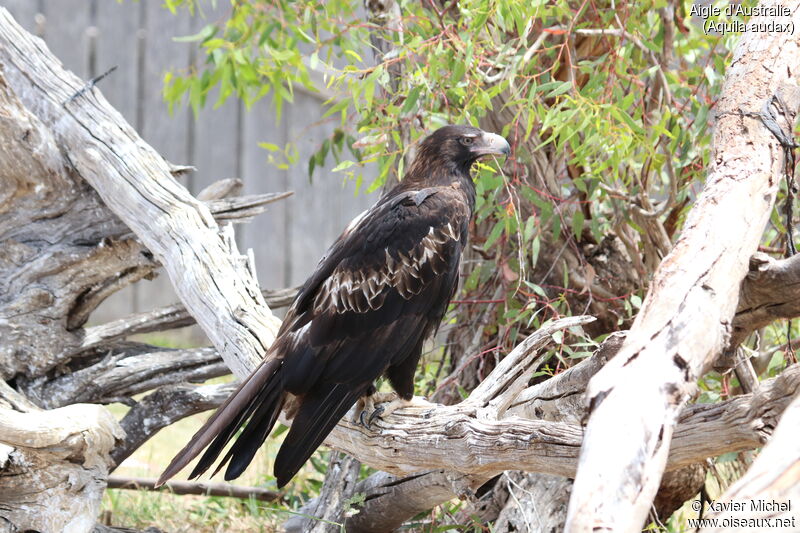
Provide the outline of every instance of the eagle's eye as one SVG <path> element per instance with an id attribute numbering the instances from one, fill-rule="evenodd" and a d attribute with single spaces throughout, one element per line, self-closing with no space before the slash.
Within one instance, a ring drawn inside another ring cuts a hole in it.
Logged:
<path id="1" fill-rule="evenodd" d="M 461 144 L 468 146 L 474 143 L 474 138 L 472 137 L 462 137 L 460 140 Z"/>

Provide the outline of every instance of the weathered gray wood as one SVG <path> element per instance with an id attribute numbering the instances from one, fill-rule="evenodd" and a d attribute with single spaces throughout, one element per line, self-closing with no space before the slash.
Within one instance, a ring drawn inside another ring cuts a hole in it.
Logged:
<path id="1" fill-rule="evenodd" d="M 492 476 L 486 474 L 459 478 L 459 484 L 453 483 L 455 473 L 442 470 L 436 470 L 425 474 L 393 479 L 387 484 L 384 472 L 375 474 L 360 484 L 358 490 L 366 493 L 368 499 L 360 513 L 347 520 L 347 530 L 380 532 L 398 527 L 408 519 L 432 507 L 459 496 L 456 489 L 464 490 L 465 486 L 475 490 Z M 624 335 L 616 334 L 607 338 L 592 357 L 542 383 L 524 390 L 510 404 L 505 416 L 519 415 L 538 420 L 560 421 L 578 424 L 585 410 L 581 398 L 587 382 L 619 349 Z M 559 530 L 563 528 L 571 481 L 564 477 L 530 472 L 515 472 L 499 481 L 492 490 L 492 502 L 488 503 L 483 499 L 464 506 L 455 518 L 455 523 L 463 523 L 477 515 L 493 522 L 502 513 L 502 523 L 524 522 L 525 515 L 519 511 L 517 502 L 509 499 L 510 493 L 503 490 L 503 484 L 518 483 L 517 489 L 535 492 L 542 488 L 550 493 L 548 499 L 537 503 L 537 515 L 542 517 L 540 530 Z M 404 502 L 400 507 L 398 501 Z"/>
<path id="2" fill-rule="evenodd" d="M 84 85 L 71 74 L 62 70 L 41 41 L 35 40 L 21 30 L 4 10 L 0 10 L 0 60 L 4 65 L 8 82 L 28 108 L 45 124 L 50 126 L 60 147 L 70 153 L 72 165 L 100 194 L 104 201 L 140 238 L 165 267 L 184 301 L 235 372 L 243 376 L 260 360 L 277 330 L 277 321 L 266 306 L 246 264 L 239 258 L 229 229 L 218 228 L 207 208 L 192 197 L 172 176 L 168 164 L 131 129 L 96 89 L 84 92 L 79 98 L 69 99 Z M 181 252 L 187 246 L 197 248 L 190 256 Z"/>
<path id="3" fill-rule="evenodd" d="M 777 260 L 758 252 L 750 259 L 748 273 L 742 285 L 738 307 L 733 323 L 733 328 L 730 345 L 735 347 L 745 340 L 748 335 L 778 319 L 796 317 L 800 311 L 800 299 L 795 292 L 796 287 L 800 286 L 800 254 L 787 259 Z"/>
<path id="4" fill-rule="evenodd" d="M 800 34 L 745 32 L 738 45 L 716 108 L 717 116 L 709 174 L 704 191 L 689 214 L 681 236 L 656 273 L 647 296 L 619 355 L 593 378 L 586 393 L 591 412 L 571 499 L 567 531 L 573 533 L 595 531 L 639 532 L 651 506 L 669 455 L 678 413 L 694 390 L 694 384 L 726 346 L 739 295 L 739 287 L 748 270 L 748 260 L 757 248 L 772 209 L 778 186 L 783 179 L 784 153 L 779 141 L 758 118 L 740 116 L 741 110 L 758 112 L 780 90 L 791 116 L 777 118 L 784 131 L 792 132 L 800 98 L 795 73 L 800 71 Z M 798 2 L 783 3 L 770 0 L 760 5 L 783 5 L 793 12 L 791 23 L 800 24 Z M 768 22 L 769 17 L 752 17 L 751 22 Z"/>
<path id="5" fill-rule="evenodd" d="M 195 320 L 186 310 L 184 305 L 180 303 L 158 308 L 151 311 L 129 315 L 121 319 L 86 328 L 82 335 L 80 350 L 100 349 L 104 345 L 137 334 L 168 330 L 183 327 L 194 324 Z M 268 290 L 262 291 L 266 303 L 272 308 L 279 308 L 288 306 L 297 294 L 297 289 L 283 289 L 274 291 Z"/>
<path id="6" fill-rule="evenodd" d="M 154 309 L 148 305 L 149 311 L 134 313 L 134 298 L 142 294 L 133 291 L 136 285 L 126 287 L 107 298 L 93 313 L 94 321 L 103 323 L 90 331 L 87 331 L 81 343 L 80 350 L 91 348 L 93 342 L 107 341 L 107 338 L 94 338 L 97 331 L 120 327 L 119 323 L 130 325 L 130 321 L 139 321 L 143 328 L 135 332 L 152 331 L 160 331 L 192 325 L 196 323 L 185 310 L 182 305 L 175 309 L 170 305 Z M 219 198 L 205 202 L 217 221 L 246 222 L 265 211 L 265 205 L 289 197 L 292 193 L 268 193 L 262 195 L 239 197 L 229 199 Z M 296 291 L 292 290 L 277 290 L 273 291 L 262 291 L 270 307 L 274 303 L 281 307 L 288 305 Z M 200 328 L 193 328 L 188 334 L 197 343 L 207 343 Z M 129 328 L 122 328 L 119 335 L 129 335 L 135 333 Z M 163 315 L 174 313 L 170 318 Z M 214 189 L 213 184 L 208 191 Z M 236 190 L 241 188 L 239 183 Z M 223 190 L 227 186 L 222 184 Z"/>
<path id="7" fill-rule="evenodd" d="M 80 345 L 80 328 L 90 312 L 111 292 L 146 275 L 157 266 L 152 257 L 144 253 L 140 243 L 124 236 L 130 232 L 104 205 L 94 190 L 74 173 L 63 158 L 52 132 L 24 106 L 0 75 L 0 174 L 3 185 L 0 191 L 0 292 L 4 295 L 0 302 L 0 379 L 41 376 L 67 360 L 70 348 Z M 53 347 L 62 348 L 63 357 L 53 353 Z M 5 64 L 4 73 L 13 70 L 8 62 L 0 60 Z M 96 263 L 96 268 L 86 269 L 88 263 Z"/>
<path id="8" fill-rule="evenodd" d="M 338 533 L 342 531 L 342 523 L 346 520 L 345 511 L 345 502 L 353 496 L 356 489 L 360 468 L 360 462 L 351 456 L 332 450 L 330 457 L 323 484 L 320 490 L 319 495 L 302 508 L 298 514 L 293 514 L 283 525 L 285 533 Z M 346 528 L 346 531 L 357 532 L 352 528 Z"/>
<path id="9" fill-rule="evenodd" d="M 3 5 L 20 24 L 26 29 L 37 36 L 35 16 L 40 13 L 38 0 L 4 0 Z"/>
<path id="10" fill-rule="evenodd" d="M 3 296 L 0 305 L 0 371 L 42 404 L 53 402 L 129 400 L 130 396 L 171 382 L 175 370 L 188 380 L 202 380 L 228 372 L 213 348 L 186 353 L 146 353 L 141 346 L 124 345 L 106 355 L 98 345 L 83 351 L 82 327 L 98 302 L 132 279 L 151 273 L 157 265 L 154 255 L 133 236 L 131 229 L 157 233 L 143 239 L 180 284 L 183 275 L 202 284 L 187 292 L 196 296 L 196 315 L 211 314 L 206 318 L 227 335 L 217 339 L 222 351 L 242 350 L 235 360 L 259 361 L 277 326 L 253 280 L 248 261 L 237 253 L 230 225 L 218 229 L 212 215 L 233 221 L 262 212 L 268 196 L 209 200 L 209 207 L 195 200 L 176 184 L 171 167 L 137 136 L 98 91 L 64 70 L 42 43 L 19 28 L 4 9 L 0 8 L 0 108 L 0 180 L 0 280 Z M 0 503 L 3 528 L 48 531 L 88 531 L 95 521 L 110 462 L 107 452 L 123 435 L 113 418 L 99 406 L 74 405 L 41 414 L 2 381 L 0 396 Z M 203 282 L 191 266 L 195 260 L 221 262 L 222 270 Z M 223 309 L 200 301 L 217 290 L 231 293 L 220 298 Z M 172 224 L 181 247 L 162 239 Z M 108 209 L 114 205 L 127 221 L 126 225 Z M 146 416 L 135 429 L 153 429 Z M 184 256 L 193 241 L 200 246 Z"/>
<path id="11" fill-rule="evenodd" d="M 100 86 L 112 106 L 120 112 L 127 121 L 139 131 L 141 127 L 144 105 L 140 93 L 143 89 L 144 69 L 144 52 L 145 32 L 142 28 L 145 6 L 145 2 L 109 2 L 101 1 L 96 3 L 95 39 L 94 58 L 96 70 L 102 73 L 115 66 L 115 71 L 100 82 Z M 113 294 L 101 304 L 93 316 L 93 322 L 113 320 L 122 318 L 137 310 L 144 289 L 137 284 L 133 284 Z M 51 13 L 64 8 L 55 0 L 48 0 Z M 51 28 L 51 34 L 61 31 L 60 26 Z M 165 114 L 160 120 L 170 120 Z"/>
<path id="12" fill-rule="evenodd" d="M 205 60 L 193 43 L 175 43 L 173 37 L 194 33 L 210 21 L 219 21 L 230 8 L 225 2 L 218 2 L 216 9 L 205 3 L 202 10 L 207 18 L 191 17 L 184 10 L 173 16 L 157 2 L 130 2 L 71 0 L 43 0 L 46 26 L 45 41 L 64 52 L 62 60 L 84 77 L 89 69 L 86 33 L 93 23 L 94 41 L 94 74 L 102 73 L 113 66 L 118 68 L 98 84 L 109 101 L 145 139 L 170 161 L 195 165 L 199 171 L 184 178 L 194 193 L 213 181 L 228 177 L 246 177 L 247 192 L 271 192 L 288 189 L 287 182 L 304 186 L 303 193 L 293 204 L 312 206 L 293 219 L 315 230 L 301 235 L 301 229 L 286 224 L 291 206 L 282 206 L 258 223 L 275 229 L 268 240 L 260 227 L 238 232 L 237 238 L 244 248 L 254 248 L 257 269 L 266 287 L 280 287 L 303 281 L 324 251 L 352 218 L 375 201 L 375 196 L 353 194 L 354 183 L 343 184 L 343 175 L 317 170 L 314 185 L 307 184 L 307 155 L 318 148 L 331 126 L 305 128 L 319 120 L 321 99 L 298 90 L 297 103 L 285 108 L 282 123 L 277 126 L 268 101 L 256 106 L 257 111 L 245 111 L 233 99 L 221 109 L 214 110 L 211 102 L 194 121 L 188 108 L 180 108 L 174 116 L 169 115 L 161 93 L 165 69 L 174 68 L 180 72 L 194 56 L 196 62 Z M 133 311 L 143 311 L 174 301 L 176 295 L 163 275 L 152 281 L 127 287 L 106 300 L 96 314 L 96 320 L 121 318 Z M 281 171 L 266 163 L 268 152 L 258 146 L 258 142 L 271 142 L 283 147 L 287 140 L 299 141 L 302 153 L 297 165 L 289 171 Z M 39 0 L 7 0 L 7 4 L 25 29 L 35 32 Z M 295 139 L 284 135 L 290 120 L 297 135 Z M 303 238 L 290 239 L 289 233 Z M 71 24 L 57 24 L 68 19 Z"/>
<path id="13" fill-rule="evenodd" d="M 721 404 L 688 406 L 680 415 L 680 423 L 675 433 L 668 465 L 668 477 L 683 475 L 684 468 L 725 452 L 708 449 L 726 443 L 738 442 L 752 450 L 765 441 L 800 384 L 800 366 L 795 365 L 777 378 L 765 382 L 757 394 L 741 396 Z M 441 470 L 402 478 L 384 473 L 373 475 L 355 490 L 367 493 L 369 499 L 364 510 L 347 521 L 348 530 L 380 532 L 397 527 L 410 517 L 425 509 L 458 496 L 458 490 L 473 490 L 502 470 L 474 468 L 459 470 L 480 473 L 458 474 Z M 572 370 L 550 378 L 555 383 L 544 386 L 547 382 L 532 387 L 524 392 L 529 402 L 539 408 L 543 416 L 549 418 L 560 408 L 568 411 L 567 419 L 577 419 L 584 408 L 570 399 L 571 391 L 584 385 L 608 355 L 600 353 L 596 361 L 586 360 Z M 452 442 L 490 433 L 495 434 L 495 429 L 487 426 L 463 428 L 462 423 L 471 425 L 473 420 L 493 423 L 476 414 L 464 419 L 446 421 L 437 419 L 437 407 L 430 411 L 421 410 L 428 423 L 428 429 L 442 427 L 451 429 L 432 441 L 415 441 L 416 446 L 436 455 L 439 448 L 452 446 Z M 507 429 L 497 429 L 497 435 L 510 436 L 520 428 L 526 436 L 515 466 L 508 469 L 527 469 L 526 463 L 539 449 L 538 429 L 526 425 L 539 419 L 518 418 L 507 413 L 507 417 L 496 422 Z M 384 432 L 386 440 L 376 445 L 395 448 L 408 438 L 411 418 L 408 414 L 400 423 L 392 423 L 393 430 Z M 495 453 L 473 441 L 461 448 L 448 450 L 453 456 L 464 457 L 477 446 L 481 451 L 474 460 L 482 466 L 489 466 Z M 548 464 L 562 460 L 577 451 L 578 443 L 571 447 L 558 437 L 551 441 L 568 447 L 550 451 L 542 462 Z M 535 472 L 544 472 L 562 477 L 572 477 L 575 472 L 542 470 L 539 465 L 528 470 Z M 503 451 L 497 455 L 514 455 L 508 440 L 503 440 Z M 544 480 L 554 491 L 556 486 L 566 489 L 568 484 Z M 511 508 L 505 520 L 524 519 Z M 555 508 L 549 507 L 552 519 L 564 518 Z M 445 461 L 426 462 L 427 467 L 445 466 Z M 406 457 L 410 450 L 399 450 L 398 456 Z M 517 406 L 514 412 L 534 412 Z M 403 501 L 404 509 L 397 509 L 395 501 Z M 369 461 L 362 451 L 358 456 Z M 613 351 L 613 343 L 605 348 Z M 577 423 L 569 427 L 580 429 Z M 551 429 L 563 426 L 555 423 Z M 514 509 L 514 502 L 507 502 Z M 551 438 L 557 434 L 548 432 Z"/>
<path id="14" fill-rule="evenodd" d="M 586 384 L 609 360 L 617 354 L 625 338 L 625 332 L 616 332 L 608 337 L 591 357 L 555 376 L 525 389 L 517 396 L 509 407 L 507 414 L 534 419 L 577 423 L 581 424 L 586 412 L 584 398 Z"/>
<path id="15" fill-rule="evenodd" d="M 122 343 L 108 347 L 107 351 L 88 361 L 94 364 L 50 380 L 36 380 L 21 389 L 29 399 L 46 408 L 54 408 L 76 403 L 112 403 L 119 400 L 129 404 L 135 395 L 179 382 L 201 382 L 230 373 L 213 347 L 186 349 L 166 349 L 135 343 Z"/>
<path id="16" fill-rule="evenodd" d="M 120 465 L 123 461 L 161 429 L 189 416 L 218 407 L 235 389 L 237 383 L 195 386 L 184 384 L 179 384 L 163 387 L 147 395 L 134 405 L 123 418 L 120 424 L 127 434 L 125 442 L 114 448 L 111 454 L 116 466 Z"/>
<path id="17" fill-rule="evenodd" d="M 407 474 L 428 469 L 445 468 L 467 474 L 478 474 L 488 478 L 505 470 L 527 470 L 569 477 L 574 476 L 583 431 L 579 426 L 512 417 L 495 420 L 481 415 L 481 409 L 458 406 L 408 407 L 374 423 L 373 431 L 368 431 L 345 417 L 327 442 L 333 447 L 355 455 L 366 464 L 394 474 Z M 679 416 L 680 421 L 674 433 L 666 469 L 674 470 L 723 453 L 759 447 L 767 440 L 778 419 L 800 385 L 800 368 L 795 364 L 777 378 L 764 383 L 758 393 L 742 396 L 719 404 L 688 406 Z M 370 437 L 368 447 L 359 444 L 358 432 Z"/>
<path id="18" fill-rule="evenodd" d="M 563 529 L 572 481 L 562 477 L 516 472 L 507 472 L 502 474 L 498 483 L 503 485 L 503 492 L 508 495 L 505 504 L 493 524 L 497 531 L 555 532 Z"/>
<path id="19" fill-rule="evenodd" d="M 368 494 L 368 501 L 363 511 L 347 520 L 348 532 L 351 525 L 358 531 L 384 531 L 398 526 L 405 520 L 431 506 L 456 497 L 458 493 L 448 480 L 456 474 L 450 473 L 448 478 L 443 471 L 438 470 L 427 474 L 411 476 L 403 479 L 383 473 L 374 475 L 355 490 Z M 713 405 L 703 405 L 687 409 L 680 419 L 686 426 L 679 426 L 683 436 L 696 432 L 701 435 L 704 422 L 713 420 L 706 434 L 707 439 L 727 439 L 726 427 L 741 425 L 756 431 L 744 440 L 751 440 L 751 446 L 759 446 L 755 443 L 766 438 L 800 378 L 800 369 L 794 366 L 781 382 L 772 381 L 765 383 L 769 388 L 754 396 L 741 397 L 722 406 L 725 414 L 715 410 Z M 567 411 L 567 420 L 578 420 L 585 408 L 572 400 L 573 390 L 581 389 L 609 354 L 598 353 L 591 359 L 583 362 L 575 367 L 525 391 L 528 401 L 546 419 L 557 419 L 558 410 Z M 552 498 L 538 504 L 544 509 L 544 517 L 561 525 L 565 516 L 564 510 L 558 511 L 558 496 L 551 494 Z M 703 455 L 690 447 L 683 453 L 672 455 L 670 468 L 697 463 Z M 514 500 L 508 500 L 503 523 L 525 519 Z M 461 476 L 459 484 L 475 488 L 491 477 L 490 473 L 476 476 Z M 539 484 L 528 484 L 531 475 L 517 476 L 512 479 L 518 484 L 517 490 L 523 492 L 529 488 L 538 492 Z M 543 475 L 535 474 L 552 491 L 568 489 L 570 484 L 550 479 Z M 670 470 L 665 478 L 683 474 L 684 470 Z M 535 412 L 517 406 L 512 412 Z M 396 501 L 403 501 L 406 512 L 397 508 Z M 612 351 L 618 340 L 613 340 L 606 349 Z M 562 457 L 562 452 L 554 452 L 554 457 Z M 751 422 L 744 421 L 750 416 L 756 416 Z M 544 522 L 544 526 L 553 526 L 554 522 Z M 673 453 L 681 445 L 674 444 Z M 554 530 L 559 531 L 563 526 L 557 525 Z M 431 425 L 436 424 L 436 420 L 429 420 Z M 564 481 L 564 472 L 558 476 Z M 552 527 L 543 531 L 553 531 Z"/>
<path id="20" fill-rule="evenodd" d="M 20 412 L 0 407 L 0 528 L 10 524 L 10 531 L 90 531 L 99 511 L 111 460 L 108 454 L 117 440 L 125 437 L 114 417 L 103 406 L 76 404 L 56 410 Z"/>

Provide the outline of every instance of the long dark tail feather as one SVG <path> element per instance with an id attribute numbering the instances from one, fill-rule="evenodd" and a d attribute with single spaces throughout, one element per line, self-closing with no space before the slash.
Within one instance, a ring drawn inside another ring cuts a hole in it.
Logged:
<path id="1" fill-rule="evenodd" d="M 195 434 L 184 448 L 176 455 L 156 482 L 156 486 L 160 486 L 186 466 L 210 444 L 211 445 L 195 468 L 190 477 L 194 478 L 201 474 L 211 466 L 223 449 L 250 415 L 261 405 L 260 401 L 278 398 L 277 402 L 266 402 L 273 405 L 277 403 L 279 412 L 284 394 L 280 378 L 277 374 L 281 370 L 282 361 L 278 359 L 271 359 L 265 361 L 252 373 Z M 275 412 L 272 424 L 277 417 Z"/>
<path id="2" fill-rule="evenodd" d="M 320 445 L 338 422 L 365 391 L 360 389 L 354 390 L 351 386 L 340 384 L 325 384 L 323 389 L 313 390 L 303 396 L 302 404 L 292 423 L 291 428 L 279 451 L 275 460 L 274 471 L 279 489 L 287 484 Z"/>
<path id="3" fill-rule="evenodd" d="M 216 474 L 221 468 L 233 458 L 234 463 L 241 465 L 236 475 L 232 475 L 233 469 L 229 468 L 224 479 L 231 480 L 239 476 L 249 464 L 258 449 L 264 442 L 274 426 L 283 404 L 284 395 L 279 378 L 272 378 L 259 392 L 247 407 L 219 433 L 198 462 L 189 478 L 201 476 L 215 462 L 223 449 L 233 438 L 239 429 L 244 427 L 242 433 L 237 436 L 234 444 L 219 463 L 212 476 Z M 243 448 L 248 451 L 242 453 Z"/>
<path id="4" fill-rule="evenodd" d="M 237 438 L 235 443 L 217 467 L 217 471 L 230 461 L 224 477 L 228 481 L 238 478 L 251 462 L 256 452 L 262 445 L 272 430 L 282 408 L 284 396 L 280 390 L 273 390 L 263 398 L 241 434 Z"/>

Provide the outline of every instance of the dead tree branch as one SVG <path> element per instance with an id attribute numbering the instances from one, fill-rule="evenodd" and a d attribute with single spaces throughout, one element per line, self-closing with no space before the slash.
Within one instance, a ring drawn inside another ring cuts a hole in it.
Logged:
<path id="1" fill-rule="evenodd" d="M 404 478 L 380 473 L 372 475 L 377 479 L 360 482 L 357 492 L 366 492 L 369 497 L 360 513 L 348 519 L 346 526 L 377 531 L 399 527 L 406 520 L 434 506 L 456 497 L 455 493 L 441 488 L 449 486 L 443 479 L 445 471 L 433 471 L 425 474 Z M 800 308 L 796 303 L 800 299 L 793 289 L 800 278 L 800 262 L 797 258 L 777 260 L 757 254 L 750 260 L 750 270 L 740 290 L 739 309 L 734 319 L 734 330 L 730 345 L 735 345 L 735 339 L 743 339 L 751 332 L 777 318 L 792 318 L 800 316 Z M 625 335 L 616 334 L 608 338 L 593 357 L 535 386 L 526 389 L 520 393 L 509 407 L 507 416 L 514 415 L 526 418 L 574 423 L 579 424 L 585 413 L 585 389 L 589 380 L 621 347 Z M 486 479 L 482 478 L 470 479 L 472 487 L 476 488 Z M 406 502 L 401 513 L 395 504 L 398 500 Z M 431 491 L 424 494 L 420 480 Z M 763 322 L 762 317 L 770 316 L 769 321 Z"/>
<path id="2" fill-rule="evenodd" d="M 189 416 L 218 407 L 235 389 L 236 383 L 226 383 L 228 384 L 195 386 L 183 384 L 162 387 L 141 399 L 127 413 L 120 422 L 127 435 L 125 441 L 110 453 L 115 463 L 112 471 L 145 442 L 161 429 Z"/>
<path id="3" fill-rule="evenodd" d="M 279 322 L 266 305 L 250 268 L 239 254 L 229 227 L 219 228 L 205 205 L 195 199 L 172 177 L 169 164 L 144 142 L 96 89 L 84 90 L 83 82 L 65 70 L 40 39 L 33 37 L 19 27 L 6 10 L 0 11 L 0 58 L 9 87 L 51 132 L 62 151 L 69 154 L 71 167 L 96 190 L 102 200 L 137 236 L 164 267 L 181 299 L 207 334 L 228 365 L 241 378 L 259 362 L 275 335 Z"/>
<path id="4" fill-rule="evenodd" d="M 572 424 L 527 419 L 514 416 L 497 420 L 487 411 L 472 407 L 465 401 L 466 405 L 407 408 L 376 423 L 373 432 L 345 419 L 340 423 L 338 434 L 327 442 L 331 446 L 351 454 L 373 467 L 395 474 L 408 474 L 430 469 L 447 469 L 462 473 L 491 477 L 505 470 L 525 470 L 570 477 L 575 475 L 578 451 L 584 436 L 582 428 Z M 760 447 L 766 442 L 779 417 L 800 386 L 800 366 L 794 365 L 772 380 L 764 382 L 758 392 L 716 404 L 701 404 L 689 406 L 679 414 L 666 467 L 669 471 L 725 453 Z M 363 439 L 344 440 L 343 434 L 350 436 L 357 432 Z"/>
<path id="5" fill-rule="evenodd" d="M 345 450 L 371 466 L 384 470 L 359 483 L 354 491 L 367 493 L 368 498 L 361 512 L 346 520 L 348 531 L 383 531 L 398 527 L 411 516 L 456 497 L 469 498 L 480 485 L 505 470 L 521 470 L 570 477 L 574 476 L 583 433 L 577 421 L 583 408 L 576 410 L 573 424 L 523 418 L 516 414 L 540 413 L 536 418 L 548 418 L 559 409 L 579 408 L 572 391 L 581 389 L 606 358 L 611 357 L 621 338 L 616 337 L 594 357 L 561 374 L 523 391 L 517 398 L 526 396 L 527 405 L 515 400 L 504 418 L 497 420 L 467 400 L 463 405 L 405 409 L 375 423 L 375 431 L 369 431 L 344 419 L 337 430 L 348 435 L 359 432 L 364 440 L 328 442 L 334 447 Z M 764 382 L 758 392 L 717 404 L 692 405 L 681 411 L 666 469 L 671 472 L 726 452 L 757 448 L 765 443 L 782 412 L 800 385 L 800 365 L 793 365 L 776 378 Z M 494 373 L 507 374 L 506 369 L 496 369 L 486 380 L 497 379 Z"/>
<path id="6" fill-rule="evenodd" d="M 41 378 L 31 381 L 21 381 L 18 385 L 28 398 L 45 408 L 53 408 L 75 403 L 110 403 L 166 385 L 182 382 L 199 382 L 231 373 L 213 347 L 190 349 L 168 349 L 133 343 L 123 343 L 113 347 L 90 365 L 51 379 Z"/>
<path id="7" fill-rule="evenodd" d="M 106 409 L 96 405 L 76 404 L 54 410 L 21 412 L 0 408 L 0 518 L 0 528 L 10 523 L 13 531 L 22 524 L 27 530 L 48 531 L 88 531 L 95 522 L 100 510 L 101 501 L 111 460 L 108 454 L 117 440 L 125 437 L 116 421 Z"/>
<path id="8" fill-rule="evenodd" d="M 85 329 L 82 341 L 78 350 L 82 352 L 125 338 L 131 335 L 166 330 L 188 326 L 196 323 L 195 319 L 191 316 L 182 303 L 177 303 L 149 311 L 136 314 L 100 325 L 91 327 Z M 266 289 L 261 292 L 269 308 L 276 309 L 290 305 L 297 292 L 297 288 L 288 288 L 275 290 Z"/>
<path id="9" fill-rule="evenodd" d="M 732 332 L 729 347 L 734 348 L 740 344 L 753 332 L 779 319 L 788 319 L 800 316 L 800 255 L 778 260 L 759 252 L 750 258 L 748 271 L 741 288 L 737 311 L 734 316 Z"/>
<path id="10" fill-rule="evenodd" d="M 227 483 L 207 483 L 170 480 L 156 490 L 155 486 L 156 478 L 146 478 L 109 476 L 107 488 L 112 489 L 122 489 L 156 491 L 165 491 L 180 495 L 198 495 L 232 497 L 242 499 L 252 499 L 260 501 L 274 501 L 280 499 L 281 493 L 262 488 L 232 485 Z"/>
<path id="11" fill-rule="evenodd" d="M 586 395 L 591 411 L 569 510 L 567 531 L 639 531 L 650 509 L 669 457 L 676 454 L 677 440 L 673 436 L 680 409 L 692 394 L 695 382 L 727 344 L 739 294 L 739 285 L 746 275 L 749 257 L 755 252 L 769 216 L 784 169 L 784 148 L 757 115 L 778 93 L 787 104 L 791 116 L 776 117 L 780 128 L 791 133 L 800 97 L 793 75 L 800 70 L 800 37 L 786 33 L 745 32 L 740 41 L 717 106 L 718 116 L 714 136 L 712 162 L 704 191 L 686 221 L 685 230 L 656 273 L 649 292 L 619 355 L 593 378 Z M 800 23 L 800 11 L 794 3 L 792 23 Z M 767 22 L 767 17 L 753 17 L 752 22 Z M 755 111 L 755 117 L 741 113 Z M 775 0 L 761 5 L 776 5 Z"/>
<path id="12" fill-rule="evenodd" d="M 340 524 L 345 520 L 346 501 L 353 496 L 357 489 L 357 482 L 361 462 L 349 455 L 333 451 L 331 455 L 323 484 L 319 496 L 315 498 L 283 524 L 285 533 L 336 533 L 342 531 Z M 353 531 L 349 527 L 346 531 Z"/>

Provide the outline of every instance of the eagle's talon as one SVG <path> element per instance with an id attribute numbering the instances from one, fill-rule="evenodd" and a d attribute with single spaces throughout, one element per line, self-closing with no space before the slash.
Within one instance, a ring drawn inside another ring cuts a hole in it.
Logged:
<path id="1" fill-rule="evenodd" d="M 373 411 L 370 415 L 366 426 L 369 430 L 373 422 L 377 419 L 382 418 L 382 414 L 386 411 L 383 405 L 377 405 Z"/>
<path id="2" fill-rule="evenodd" d="M 385 393 L 375 393 L 361 397 L 358 402 L 357 413 L 357 420 L 360 424 L 360 425 L 369 430 L 372 430 L 372 423 L 384 413 L 385 409 L 384 407 L 380 405 L 376 406 L 376 401 L 384 401 Z"/>
<path id="3" fill-rule="evenodd" d="M 370 428 L 368 421 L 366 419 L 366 410 L 361 410 L 358 420 L 361 426 L 362 426 L 368 429 Z"/>

